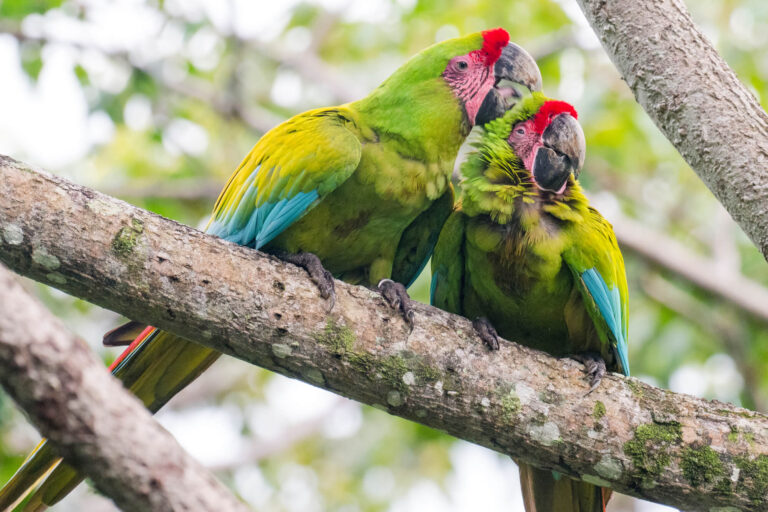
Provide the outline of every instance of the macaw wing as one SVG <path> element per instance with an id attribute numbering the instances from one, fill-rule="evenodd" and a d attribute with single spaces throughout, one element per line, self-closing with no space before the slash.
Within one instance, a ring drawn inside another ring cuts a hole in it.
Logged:
<path id="1" fill-rule="evenodd" d="M 213 214 L 206 231 L 236 243 L 256 248 L 261 248 L 306 213 L 316 204 L 348 178 L 358 166 L 361 155 L 361 142 L 346 126 L 351 122 L 345 115 L 342 108 L 314 110 L 294 117 L 265 134 L 246 157 L 228 181 L 216 203 Z"/>
<path id="2" fill-rule="evenodd" d="M 409 225 L 403 233 L 400 239 L 393 264 L 392 279 L 409 287 L 421 273 L 432 255 L 442 227 L 453 210 L 454 194 L 453 186 L 449 184 L 448 190 L 436 200 Z"/>
<path id="3" fill-rule="evenodd" d="M 462 301 L 462 291 L 464 279 L 464 260 L 465 226 L 466 218 L 463 212 L 457 208 L 448 218 L 441 231 L 433 253 L 431 262 L 432 276 L 430 295 L 430 303 L 439 308 L 457 314 L 463 314 Z"/>
<path id="4" fill-rule="evenodd" d="M 609 343 L 621 371 L 624 375 L 629 375 L 630 369 L 628 358 L 628 297 L 626 275 L 623 259 L 611 225 L 592 209 L 592 216 L 588 223 L 589 230 L 576 236 L 578 243 L 564 254 L 564 258 L 573 273 L 575 282 L 582 296 L 590 317 L 595 324 L 602 341 Z"/>

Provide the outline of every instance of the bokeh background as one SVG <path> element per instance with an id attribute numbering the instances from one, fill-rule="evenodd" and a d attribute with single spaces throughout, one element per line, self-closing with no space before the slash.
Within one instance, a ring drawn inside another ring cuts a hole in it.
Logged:
<path id="1" fill-rule="evenodd" d="M 502 25 L 539 60 L 547 94 L 574 103 L 587 136 L 588 154 L 582 181 L 594 203 L 615 226 L 626 256 L 630 289 L 630 354 L 633 372 L 645 381 L 675 390 L 768 412 L 768 330 L 768 264 L 636 103 L 572 0 L 279 0 L 0 0 L 0 151 L 192 226 L 202 226 L 223 182 L 262 133 L 290 115 L 309 108 L 345 102 L 366 94 L 408 57 L 431 43 L 473 31 Z M 224 358 L 158 415 L 159 420 L 197 457 L 255 509 L 273 511 L 522 511 L 515 465 L 507 457 L 229 358 Z M 768 92 L 768 4 L 763 0 L 692 0 L 687 3 L 697 23 L 764 106 Z M 35 283 L 25 284 L 109 363 L 118 351 L 100 347 L 101 334 L 122 320 L 115 314 Z M 22 414 L 0 390 L 0 481 L 5 482 L 39 438 Z M 114 511 L 112 503 L 83 486 L 56 509 L 60 511 Z M 655 512 L 673 509 L 615 495 L 609 511 Z M 427 301 L 427 273 L 410 290 L 416 299 Z"/>

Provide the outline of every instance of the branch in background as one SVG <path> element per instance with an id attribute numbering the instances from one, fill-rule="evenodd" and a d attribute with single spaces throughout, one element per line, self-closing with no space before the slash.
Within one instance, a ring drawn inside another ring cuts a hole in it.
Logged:
<path id="1" fill-rule="evenodd" d="M 497 353 L 488 353 L 466 319 L 423 305 L 416 305 L 416 327 L 412 332 L 376 292 L 337 281 L 337 301 L 331 313 L 305 272 L 254 250 L 231 244 L 4 157 L 0 159 L 0 259 L 18 272 L 95 303 L 266 368 L 418 422 L 541 467 L 611 487 L 616 491 L 688 509 L 734 506 L 742 510 L 760 510 L 767 491 L 761 471 L 768 459 L 768 417 L 727 404 L 703 400 L 648 386 L 635 379 L 609 375 L 591 395 L 581 365 L 506 342 Z"/>
<path id="2" fill-rule="evenodd" d="M 763 322 L 768 322 L 768 289 L 750 280 L 735 270 L 727 270 L 715 260 L 701 257 L 674 240 L 644 226 L 638 222 L 618 215 L 610 218 L 618 239 L 622 247 L 630 250 L 657 265 L 709 292 L 729 302 Z"/>
<path id="3" fill-rule="evenodd" d="M 130 53 L 122 50 L 109 50 L 102 48 L 96 48 L 107 56 L 130 67 L 135 71 L 145 73 L 169 91 L 187 98 L 193 98 L 208 105 L 226 117 L 235 117 L 257 132 L 264 133 L 284 120 L 266 109 L 258 106 L 250 106 L 246 107 L 243 98 L 230 98 L 216 90 L 203 80 L 192 76 L 185 76 L 183 80 L 172 80 L 151 65 L 137 63 L 131 57 Z M 8 23 L 0 23 L 0 33 L 11 36 L 20 42 L 54 43 L 69 45 L 76 49 L 87 50 L 93 49 L 76 41 L 51 38 L 46 35 L 31 34 L 25 33 L 19 25 Z"/>
<path id="4" fill-rule="evenodd" d="M 180 392 L 165 406 L 164 411 L 172 409 L 177 411 L 205 404 L 216 403 L 225 395 L 237 388 L 248 387 L 247 380 L 254 368 L 238 360 L 220 358 L 198 378 Z"/>
<path id="5" fill-rule="evenodd" d="M 329 409 L 313 417 L 283 429 L 278 437 L 264 440 L 254 440 L 239 453 L 232 454 L 228 460 L 209 466 L 212 471 L 223 471 L 236 469 L 248 464 L 252 464 L 273 457 L 308 439 L 316 437 L 326 424 L 327 419 L 334 409 L 340 409 L 344 407 L 359 407 L 358 405 L 338 397 Z"/>
<path id="6" fill-rule="evenodd" d="M 103 365 L 83 342 L 67 332 L 63 325 L 40 304 L 26 293 L 10 272 L 0 264 L 0 367 L 0 383 L 24 410 L 43 434 L 52 440 L 66 459 L 92 478 L 97 488 L 112 498 L 125 511 L 168 510 L 204 510 L 247 511 L 246 507 L 235 499 L 224 486 L 185 452 L 170 434 L 157 424 L 141 403 L 108 374 Z M 10 232 L 7 224 L 3 224 L 6 243 Z"/>
<path id="7" fill-rule="evenodd" d="M 573 26 L 568 26 L 557 31 L 550 33 L 545 36 L 533 41 L 532 45 L 525 47 L 537 62 L 555 55 L 568 48 L 578 48 L 582 50 L 586 50 L 576 36 L 575 29 Z"/>
<path id="8" fill-rule="evenodd" d="M 222 189 L 222 184 L 220 180 L 196 179 L 186 180 L 169 180 L 158 182 L 135 180 L 117 187 L 107 187 L 106 194 L 123 198 L 140 199 L 153 198 L 170 199 L 184 201 L 197 201 L 202 200 L 214 202 Z"/>
<path id="9" fill-rule="evenodd" d="M 682 0 L 577 0 L 610 57 L 644 109 L 764 255 L 768 258 L 768 166 L 768 115 L 694 24 Z"/>
<path id="10" fill-rule="evenodd" d="M 741 257 L 735 237 L 736 231 L 734 228 L 734 223 L 727 211 L 719 204 L 714 216 L 712 233 L 709 233 L 708 240 L 711 251 L 712 258 L 717 263 L 718 273 L 723 274 L 739 274 L 742 264 Z"/>
<path id="11" fill-rule="evenodd" d="M 736 318 L 717 310 L 702 302 L 659 275 L 651 275 L 641 280 L 641 285 L 645 293 L 652 299 L 663 305 L 702 329 L 715 334 L 723 343 L 725 349 L 731 356 L 744 380 L 745 403 L 751 408 L 763 412 L 768 411 L 768 403 L 761 391 L 760 376 L 763 370 L 759 362 L 754 360 L 749 353 L 749 347 L 745 345 L 749 338 L 747 329 Z"/>

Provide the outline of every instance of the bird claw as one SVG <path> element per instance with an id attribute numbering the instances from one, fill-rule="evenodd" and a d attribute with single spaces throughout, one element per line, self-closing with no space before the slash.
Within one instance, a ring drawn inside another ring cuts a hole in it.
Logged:
<path id="1" fill-rule="evenodd" d="M 415 313 L 412 307 L 412 301 L 407 292 L 406 287 L 402 284 L 389 279 L 383 279 L 377 284 L 377 289 L 387 302 L 392 309 L 398 310 L 412 331 L 415 325 Z"/>
<path id="2" fill-rule="evenodd" d="M 492 351 L 499 350 L 500 347 L 498 333 L 488 319 L 484 317 L 476 317 L 472 323 L 473 327 L 485 345 Z"/>
<path id="3" fill-rule="evenodd" d="M 589 394 L 596 389 L 607 372 L 605 361 L 599 354 L 588 352 L 586 353 L 573 355 L 572 358 L 582 363 L 585 367 L 585 372 L 588 377 L 590 377 L 590 388 L 586 394 Z"/>
<path id="4" fill-rule="evenodd" d="M 282 260 L 300 267 L 306 270 L 312 280 L 317 286 L 320 296 L 324 299 L 329 300 L 328 313 L 334 308 L 336 300 L 334 277 L 329 271 L 324 268 L 321 261 L 315 254 L 306 252 L 294 253 L 280 252 L 275 255 Z"/>

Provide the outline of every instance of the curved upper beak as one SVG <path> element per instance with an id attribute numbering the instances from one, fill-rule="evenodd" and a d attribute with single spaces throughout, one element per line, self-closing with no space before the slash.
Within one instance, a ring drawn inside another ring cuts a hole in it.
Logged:
<path id="1" fill-rule="evenodd" d="M 500 57 L 495 64 L 494 71 L 497 83 L 503 80 L 523 85 L 532 92 L 542 90 L 542 78 L 541 73 L 534 59 L 528 52 L 518 45 L 510 42 L 503 49 Z"/>
<path id="2" fill-rule="evenodd" d="M 501 116 L 519 100 L 521 94 L 514 88 L 514 84 L 519 84 L 531 91 L 542 91 L 542 79 L 540 71 L 534 59 L 528 52 L 518 45 L 510 42 L 502 50 L 501 55 L 494 65 L 495 85 L 487 94 L 475 118 L 475 125 L 482 125 Z"/>
<path id="3" fill-rule="evenodd" d="M 543 132 L 542 137 L 543 146 L 539 148 L 534 161 L 532 172 L 535 182 L 540 188 L 556 192 L 561 192 L 572 173 L 577 179 L 585 160 L 586 146 L 584 133 L 578 121 L 569 114 L 564 113 L 555 117 Z"/>

